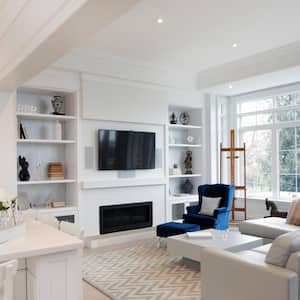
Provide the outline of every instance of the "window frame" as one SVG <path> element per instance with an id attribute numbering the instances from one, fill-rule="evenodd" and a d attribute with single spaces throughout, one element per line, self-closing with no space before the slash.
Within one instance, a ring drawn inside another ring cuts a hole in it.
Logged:
<path id="1" fill-rule="evenodd" d="M 279 146 L 279 133 L 281 128 L 300 127 L 300 120 L 284 121 L 277 121 L 276 116 L 277 113 L 283 111 L 293 111 L 300 110 L 300 102 L 298 105 L 294 105 L 277 107 L 275 105 L 275 97 L 295 93 L 300 93 L 300 83 L 296 83 L 298 84 L 281 87 L 268 90 L 251 93 L 243 95 L 239 95 L 231 98 L 234 104 L 233 112 L 235 124 L 234 124 L 237 134 L 237 140 L 242 144 L 242 136 L 244 132 L 262 130 L 271 130 L 272 138 L 272 179 L 271 186 L 272 184 L 272 198 L 277 199 L 281 199 L 285 201 L 292 201 L 292 198 L 280 198 L 280 172 L 279 153 L 280 155 Z M 239 108 L 241 104 L 246 102 L 262 100 L 269 98 L 273 98 L 273 107 L 269 109 L 256 110 L 252 112 L 240 112 Z M 268 124 L 245 126 L 241 127 L 241 117 L 262 114 L 266 113 L 272 114 L 272 121 Z M 260 198 L 258 197 L 250 194 L 248 198 Z"/>

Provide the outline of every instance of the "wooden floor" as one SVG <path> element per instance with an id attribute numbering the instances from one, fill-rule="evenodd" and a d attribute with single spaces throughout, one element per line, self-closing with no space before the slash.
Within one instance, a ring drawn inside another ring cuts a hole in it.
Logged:
<path id="1" fill-rule="evenodd" d="M 103 294 L 93 287 L 84 281 L 83 282 L 83 300 L 110 300 L 112 299 Z"/>

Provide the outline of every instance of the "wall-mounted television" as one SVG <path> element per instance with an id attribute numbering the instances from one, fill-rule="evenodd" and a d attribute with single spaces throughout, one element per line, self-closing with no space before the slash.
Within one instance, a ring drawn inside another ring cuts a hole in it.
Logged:
<path id="1" fill-rule="evenodd" d="M 151 132 L 129 131 L 98 129 L 98 170 L 126 170 L 149 169 L 155 169 L 155 133 Z"/>

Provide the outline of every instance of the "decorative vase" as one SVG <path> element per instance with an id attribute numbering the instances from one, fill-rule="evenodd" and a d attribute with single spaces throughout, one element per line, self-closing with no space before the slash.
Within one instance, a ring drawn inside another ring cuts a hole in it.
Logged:
<path id="1" fill-rule="evenodd" d="M 182 112 L 180 115 L 180 121 L 182 125 L 188 125 L 190 121 L 190 115 L 186 112 Z"/>
<path id="2" fill-rule="evenodd" d="M 187 179 L 182 185 L 182 192 L 187 194 L 191 194 L 193 190 L 194 185 L 193 187 L 193 185 L 189 179 Z"/>
<path id="3" fill-rule="evenodd" d="M 53 114 L 58 115 L 65 115 L 64 108 L 64 101 L 62 96 L 54 96 L 52 102 L 51 100 L 52 106 L 54 111 Z"/>
<path id="4" fill-rule="evenodd" d="M 57 121 L 56 120 L 55 127 L 55 136 L 56 140 L 61 140 L 62 138 L 62 126 L 61 122 Z"/>

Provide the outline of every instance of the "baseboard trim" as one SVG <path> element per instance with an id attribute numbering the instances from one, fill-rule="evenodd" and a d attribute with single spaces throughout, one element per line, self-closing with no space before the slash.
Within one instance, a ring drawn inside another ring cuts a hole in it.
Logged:
<path id="1" fill-rule="evenodd" d="M 135 241 L 145 239 L 152 238 L 156 237 L 155 230 L 152 226 L 152 228 L 134 230 L 121 232 L 102 235 L 92 237 L 88 238 L 85 239 L 85 247 L 91 249 L 108 246 L 126 243 L 131 241 Z"/>

